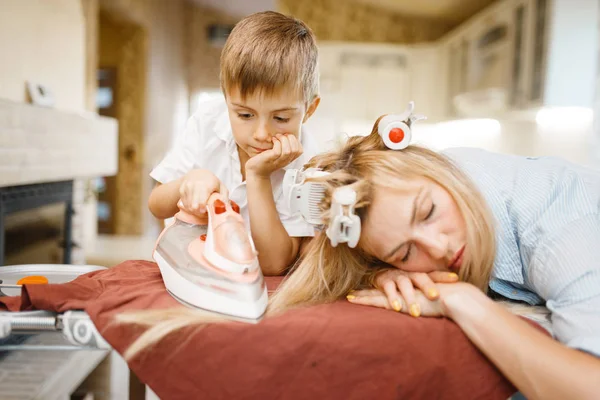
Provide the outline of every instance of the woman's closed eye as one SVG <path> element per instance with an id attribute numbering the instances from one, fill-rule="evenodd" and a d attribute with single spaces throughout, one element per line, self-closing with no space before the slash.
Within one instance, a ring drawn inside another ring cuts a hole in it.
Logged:
<path id="1" fill-rule="evenodd" d="M 402 264 L 403 263 L 407 262 L 410 257 L 413 245 L 411 244 L 409 244 L 406 252 L 404 256 L 401 260 Z"/>
<path id="2" fill-rule="evenodd" d="M 407 245 L 407 249 L 406 252 L 400 261 L 405 264 L 410 258 L 411 254 L 413 250 L 413 244 L 411 243 Z M 423 220 L 425 221 L 430 219 L 434 214 L 436 206 L 433 202 L 426 216 L 425 216 Z"/>
<path id="3" fill-rule="evenodd" d="M 278 122 L 282 123 L 286 123 L 290 121 L 290 118 L 280 117 L 277 116 L 273 118 Z"/>
<path id="4" fill-rule="evenodd" d="M 425 217 L 424 220 L 428 220 L 429 219 L 433 216 L 436 206 L 433 202 L 431 206 L 431 207 L 428 213 Z"/>

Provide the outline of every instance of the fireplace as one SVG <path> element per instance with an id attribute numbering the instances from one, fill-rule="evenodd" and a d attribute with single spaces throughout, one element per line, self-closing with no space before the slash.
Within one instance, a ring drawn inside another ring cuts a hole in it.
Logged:
<path id="1" fill-rule="evenodd" d="M 85 263 L 85 256 L 81 250 L 83 231 L 84 183 L 88 180 L 101 176 L 115 175 L 117 171 L 117 121 L 111 118 L 101 117 L 93 113 L 76 113 L 0 100 L 0 266 L 9 264 L 8 259 L 26 260 L 15 264 L 34 263 L 49 263 L 80 264 Z M 41 244 L 52 251 L 37 252 Z"/>
<path id="2" fill-rule="evenodd" d="M 63 253 L 61 263 L 70 264 L 72 260 L 71 254 L 74 243 L 72 237 L 73 195 L 73 181 L 61 181 L 36 184 L 11 186 L 0 188 L 0 266 L 4 265 L 7 251 L 7 241 L 10 237 L 13 248 L 24 248 L 42 240 L 52 239 L 56 234 L 52 228 L 42 230 L 38 224 L 22 224 L 10 232 L 5 225 L 5 219 L 12 214 L 40 208 L 46 206 L 59 203 L 64 204 L 64 215 L 62 228 L 58 231 L 62 231 L 62 242 Z M 46 260 L 39 260 L 45 263 Z"/>

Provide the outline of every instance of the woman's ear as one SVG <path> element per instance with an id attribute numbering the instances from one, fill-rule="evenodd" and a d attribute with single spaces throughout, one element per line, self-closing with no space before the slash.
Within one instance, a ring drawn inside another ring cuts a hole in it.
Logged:
<path id="1" fill-rule="evenodd" d="M 318 96 L 314 98 L 314 99 L 310 104 L 307 109 L 306 113 L 304 117 L 303 122 L 304 123 L 312 116 L 317 109 L 320 103 L 320 97 Z"/>

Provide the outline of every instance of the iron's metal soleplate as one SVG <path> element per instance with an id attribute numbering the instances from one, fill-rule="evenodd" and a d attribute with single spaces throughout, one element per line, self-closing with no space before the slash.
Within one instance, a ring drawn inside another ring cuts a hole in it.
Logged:
<path id="1" fill-rule="evenodd" d="M 176 300 L 181 304 L 189 308 L 196 310 L 201 311 L 209 315 L 217 316 L 222 317 L 227 320 L 234 322 L 241 322 L 251 324 L 257 324 L 265 318 L 266 312 L 262 314 L 259 318 L 255 319 L 250 319 L 241 317 L 233 316 L 229 314 L 221 313 L 210 310 L 205 309 L 194 305 L 182 299 L 177 296 L 172 292 L 166 289 L 169 294 Z"/>

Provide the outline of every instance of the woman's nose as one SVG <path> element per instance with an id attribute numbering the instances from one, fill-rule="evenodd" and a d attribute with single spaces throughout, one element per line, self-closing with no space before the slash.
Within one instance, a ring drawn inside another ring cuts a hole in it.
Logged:
<path id="1" fill-rule="evenodd" d="M 427 251 L 431 257 L 437 260 L 444 259 L 448 257 L 448 240 L 447 235 L 437 232 L 426 231 L 419 234 L 418 240 L 421 244 Z"/>

